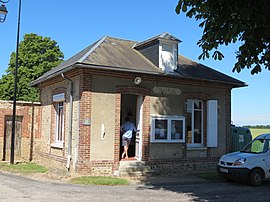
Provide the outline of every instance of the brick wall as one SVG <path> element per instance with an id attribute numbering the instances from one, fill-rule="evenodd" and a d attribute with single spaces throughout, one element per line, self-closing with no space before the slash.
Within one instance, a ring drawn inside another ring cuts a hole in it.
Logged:
<path id="1" fill-rule="evenodd" d="M 182 158 L 180 159 L 173 159 L 153 160 L 147 162 L 147 165 L 149 165 L 154 173 L 163 174 L 174 174 L 179 173 L 177 174 L 188 173 L 201 172 L 206 171 L 204 172 L 214 171 L 216 170 L 216 166 L 219 158 Z"/>
<path id="2" fill-rule="evenodd" d="M 207 157 L 205 158 L 190 158 L 154 160 L 149 158 L 150 140 L 150 102 L 151 90 L 144 87 L 133 85 L 132 80 L 137 76 L 141 76 L 143 82 L 152 82 L 165 83 L 179 85 L 186 85 L 191 88 L 202 87 L 209 87 L 219 89 L 226 91 L 226 122 L 227 126 L 226 133 L 228 137 L 228 129 L 230 122 L 230 86 L 207 82 L 207 81 L 194 81 L 190 79 L 181 79 L 164 77 L 160 77 L 148 75 L 139 75 L 136 73 L 129 73 L 110 71 L 109 70 L 105 72 L 100 70 L 86 69 L 81 69 L 75 73 L 77 73 L 79 82 L 79 94 L 78 98 L 79 102 L 79 118 L 78 151 L 77 170 L 79 173 L 86 174 L 109 175 L 119 168 L 119 156 L 120 141 L 119 137 L 120 131 L 121 94 L 130 94 L 141 95 L 144 97 L 143 104 L 143 137 L 142 160 L 148 162 L 154 168 L 166 171 L 177 169 L 187 168 L 187 170 L 192 168 L 197 169 L 197 167 L 209 167 L 215 165 L 217 159 Z M 114 156 L 112 160 L 94 160 L 90 158 L 91 130 L 91 125 L 83 124 L 84 120 L 90 119 L 91 122 L 92 104 L 92 75 L 101 75 L 105 77 L 123 78 L 129 80 L 132 84 L 123 86 L 116 86 L 115 92 L 110 92 L 115 94 L 115 120 L 114 143 Z M 47 153 L 42 156 L 45 158 L 49 158 L 55 161 L 65 163 L 66 159 L 59 156 Z M 194 94 L 185 94 L 185 98 L 199 98 L 203 100 L 209 99 L 208 95 L 204 94 L 192 93 Z M 63 81 L 56 77 L 55 83 L 53 79 L 46 83 L 42 84 L 43 88 L 49 87 Z M 70 75 L 75 75 L 73 71 Z M 229 139 L 227 139 L 227 144 L 229 144 Z"/>
<path id="3" fill-rule="evenodd" d="M 34 141 L 40 139 L 40 134 L 41 112 L 40 103 L 36 103 L 26 102 L 17 101 L 16 110 L 16 117 L 20 117 L 16 120 L 21 122 L 21 133 L 19 150 L 19 155 L 15 155 L 15 161 L 31 161 L 35 157 L 36 153 L 35 148 L 36 142 Z M 6 122 L 12 120 L 13 102 L 9 101 L 0 101 L 0 156 L 1 160 L 9 160 L 10 158 L 9 154 L 10 150 L 5 144 L 10 144 L 7 139 L 8 133 Z"/>
<path id="4" fill-rule="evenodd" d="M 80 122 L 79 126 L 80 130 L 79 135 L 79 145 L 78 158 L 77 169 L 79 173 L 91 173 L 90 156 L 90 148 L 91 125 L 87 125 L 83 124 L 84 120 L 90 119 L 91 117 L 91 109 L 92 105 L 91 101 L 92 81 L 92 77 L 90 73 L 85 70 L 80 74 L 80 91 L 80 105 L 79 103 L 80 111 Z"/>
<path id="5" fill-rule="evenodd" d="M 231 89 L 225 92 L 225 97 L 226 105 L 225 104 L 226 111 L 225 109 L 226 113 L 226 151 L 227 153 L 231 151 L 232 138 L 231 131 Z"/>

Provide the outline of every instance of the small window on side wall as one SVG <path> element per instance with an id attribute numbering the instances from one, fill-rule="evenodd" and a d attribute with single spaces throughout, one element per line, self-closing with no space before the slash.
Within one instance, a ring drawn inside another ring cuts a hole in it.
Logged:
<path id="1" fill-rule="evenodd" d="M 64 103 L 62 102 L 57 102 L 56 109 L 57 110 L 56 113 L 56 135 L 55 142 L 57 143 L 61 143 L 59 144 L 63 143 L 64 129 Z"/>
<path id="2" fill-rule="evenodd" d="M 52 147 L 63 148 L 64 138 L 64 107 L 65 95 L 66 94 L 63 93 L 59 94 L 53 95 L 53 99 L 55 111 L 55 127 L 54 132 L 55 130 L 54 139 L 53 137 L 54 140 L 52 144 L 51 145 Z"/>
<path id="3" fill-rule="evenodd" d="M 151 116 L 151 142 L 185 142 L 185 118 L 182 116 L 169 116 L 163 115 L 165 116 Z"/>

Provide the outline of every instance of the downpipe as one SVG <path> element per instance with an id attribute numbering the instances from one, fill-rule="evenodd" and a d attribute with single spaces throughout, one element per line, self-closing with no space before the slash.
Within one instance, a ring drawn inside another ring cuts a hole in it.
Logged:
<path id="1" fill-rule="evenodd" d="M 70 104 L 69 117 L 69 121 L 68 138 L 68 153 L 66 167 L 69 171 L 70 169 L 71 158 L 72 144 L 72 123 L 73 107 L 73 81 L 70 79 L 65 77 L 65 76 L 62 72 L 61 74 L 62 78 L 63 78 L 68 81 L 69 81 L 70 85 Z"/>

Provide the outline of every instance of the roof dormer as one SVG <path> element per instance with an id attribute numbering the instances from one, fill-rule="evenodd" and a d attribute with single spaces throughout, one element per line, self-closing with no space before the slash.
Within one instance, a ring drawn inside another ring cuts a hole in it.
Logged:
<path id="1" fill-rule="evenodd" d="M 177 69 L 178 57 L 178 43 L 181 42 L 181 41 L 168 33 L 164 32 L 164 33 L 134 45 L 134 49 L 136 49 L 155 65 L 161 69 L 164 73 L 168 73 L 172 72 Z"/>

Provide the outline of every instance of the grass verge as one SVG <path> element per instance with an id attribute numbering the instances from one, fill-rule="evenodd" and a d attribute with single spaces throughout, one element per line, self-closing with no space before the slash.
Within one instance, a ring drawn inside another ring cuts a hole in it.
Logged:
<path id="1" fill-rule="evenodd" d="M 218 176 L 217 172 L 208 172 L 204 173 L 195 173 L 194 175 L 201 178 L 211 181 L 221 181 L 222 179 L 222 178 Z"/>
<path id="2" fill-rule="evenodd" d="M 0 170 L 12 173 L 30 174 L 37 173 L 44 173 L 48 171 L 48 169 L 42 166 L 35 163 L 29 162 L 25 163 L 20 163 L 14 164 L 4 163 L 0 163 Z"/>
<path id="3" fill-rule="evenodd" d="M 129 184 L 128 180 L 124 179 L 116 178 L 112 177 L 94 176 L 81 176 L 83 177 L 73 178 L 70 182 L 70 183 L 75 184 L 93 185 L 108 185 L 112 186 L 119 185 L 127 185 Z"/>

